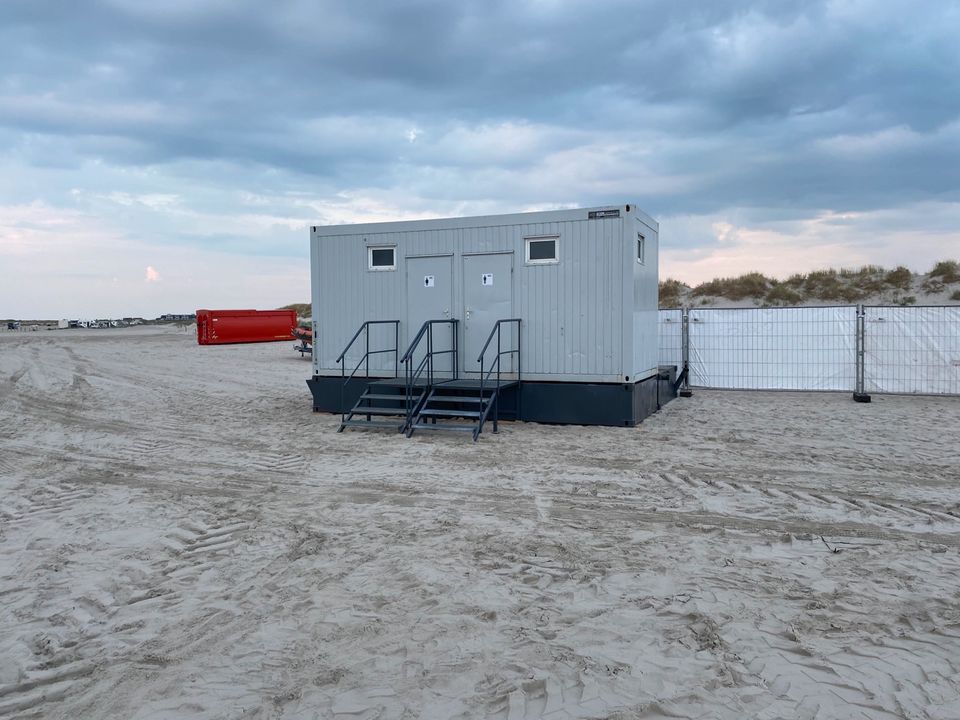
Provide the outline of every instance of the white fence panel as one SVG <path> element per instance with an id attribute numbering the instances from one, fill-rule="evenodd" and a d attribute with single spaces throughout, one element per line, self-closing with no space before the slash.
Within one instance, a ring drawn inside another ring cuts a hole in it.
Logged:
<path id="1" fill-rule="evenodd" d="M 930 307 L 885 307 L 869 306 L 865 309 L 864 368 L 866 392 L 889 393 L 942 394 L 960 395 L 960 306 Z"/>
<path id="2" fill-rule="evenodd" d="M 689 314 L 689 344 L 690 384 L 695 386 L 732 389 L 853 391 L 855 383 L 856 359 L 855 339 L 856 327 L 856 306 L 839 307 L 747 309 L 690 309 Z"/>
<path id="3" fill-rule="evenodd" d="M 664 309 L 659 311 L 659 365 L 672 365 L 677 367 L 679 373 L 682 368 L 682 309 Z"/>

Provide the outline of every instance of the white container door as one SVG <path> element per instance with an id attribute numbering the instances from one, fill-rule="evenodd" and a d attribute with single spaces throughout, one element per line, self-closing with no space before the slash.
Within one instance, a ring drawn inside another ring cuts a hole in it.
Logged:
<path id="1" fill-rule="evenodd" d="M 463 366 L 465 373 L 480 373 L 478 357 L 497 320 L 513 318 L 513 253 L 498 253 L 496 254 L 468 255 L 463 256 L 464 338 L 464 349 Z M 501 350 L 516 349 L 517 335 L 516 323 L 501 325 Z M 495 336 L 484 356 L 484 368 L 488 370 L 495 361 L 497 352 Z M 516 365 L 516 355 L 504 355 L 501 359 L 501 372 L 512 372 Z"/>
<path id="2" fill-rule="evenodd" d="M 452 256 L 411 257 L 406 259 L 406 292 L 407 304 L 406 331 L 407 345 L 415 338 L 425 321 L 451 319 L 453 293 L 452 272 Z M 433 351 L 443 351 L 452 349 L 454 335 L 450 324 L 433 325 Z M 434 371 L 449 377 L 453 364 L 453 354 L 434 355 L 433 363 Z M 417 368 L 426 354 L 428 339 L 423 337 L 414 356 L 413 369 Z M 421 377 L 426 377 L 426 371 Z M 405 351 L 403 346 L 401 354 Z"/>

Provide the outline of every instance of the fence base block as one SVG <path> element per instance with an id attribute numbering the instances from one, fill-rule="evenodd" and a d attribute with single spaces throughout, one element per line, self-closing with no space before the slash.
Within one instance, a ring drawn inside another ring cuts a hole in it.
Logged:
<path id="1" fill-rule="evenodd" d="M 852 397 L 855 402 L 864 403 L 871 403 L 871 395 L 866 393 L 862 393 L 854 392 Z"/>
<path id="2" fill-rule="evenodd" d="M 691 389 L 687 388 L 681 388 L 678 393 L 679 396 L 686 398 L 692 397 L 693 393 Z"/>

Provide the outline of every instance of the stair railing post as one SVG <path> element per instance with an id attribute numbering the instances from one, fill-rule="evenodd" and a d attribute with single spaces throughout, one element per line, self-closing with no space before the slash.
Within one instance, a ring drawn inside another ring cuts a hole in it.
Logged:
<path id="1" fill-rule="evenodd" d="M 365 371 L 367 382 L 369 387 L 370 376 L 369 367 L 369 356 L 370 358 L 369 344 L 370 340 L 369 335 L 369 325 L 365 325 L 365 329 L 364 333 L 365 339 Z M 368 414 L 366 417 L 368 422 L 372 421 L 372 416 Z M 369 401 L 367 403 L 369 407 Z"/>
<path id="2" fill-rule="evenodd" d="M 432 323 L 428 325 L 427 350 L 428 385 L 432 387 L 434 378 L 433 357 L 433 325 Z"/>
<path id="3" fill-rule="evenodd" d="M 521 348 L 521 340 L 522 334 L 521 329 L 522 321 L 518 320 L 516 324 L 517 334 L 517 420 L 522 422 L 522 395 L 521 372 L 522 355 Z"/>
<path id="4" fill-rule="evenodd" d="M 501 325 L 498 320 L 497 327 L 497 356 L 496 360 L 497 366 L 497 385 L 494 396 L 494 434 L 498 434 L 499 402 L 499 393 L 501 385 Z"/>
<path id="5" fill-rule="evenodd" d="M 411 413 L 411 403 L 412 399 L 410 365 L 410 358 L 404 359 L 406 387 L 405 402 L 407 413 L 407 424 L 409 425 Z"/>

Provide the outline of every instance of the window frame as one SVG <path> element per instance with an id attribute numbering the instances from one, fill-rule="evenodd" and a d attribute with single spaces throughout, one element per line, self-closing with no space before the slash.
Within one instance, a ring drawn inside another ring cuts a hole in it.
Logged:
<path id="1" fill-rule="evenodd" d="M 554 265 L 560 263 L 559 244 L 560 237 L 558 233 L 548 235 L 524 236 L 525 252 L 525 265 Z M 531 244 L 537 242 L 543 242 L 551 240 L 554 244 L 554 253 L 552 258 L 540 259 L 531 259 L 530 252 Z"/>
<path id="2" fill-rule="evenodd" d="M 375 272 L 382 272 L 395 271 L 397 267 L 396 245 L 372 245 L 367 246 L 368 264 L 368 271 Z M 388 265 L 374 265 L 373 259 L 375 250 L 390 250 L 392 253 L 392 264 Z"/>
<path id="3" fill-rule="evenodd" d="M 637 235 L 637 263 L 645 266 L 646 246 L 646 238 L 642 233 L 638 232 Z"/>

